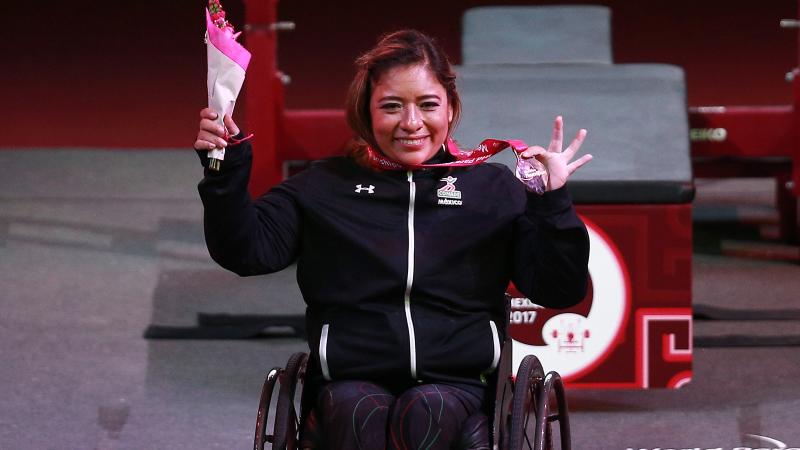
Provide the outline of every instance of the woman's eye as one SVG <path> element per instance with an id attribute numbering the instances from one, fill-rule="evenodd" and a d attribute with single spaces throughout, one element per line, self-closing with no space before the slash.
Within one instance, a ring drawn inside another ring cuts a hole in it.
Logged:
<path id="1" fill-rule="evenodd" d="M 381 104 L 381 109 L 385 110 L 386 111 L 397 111 L 401 109 L 401 105 L 398 103 L 386 103 L 382 105 Z"/>
<path id="2" fill-rule="evenodd" d="M 420 105 L 421 109 L 426 110 L 433 110 L 435 109 L 440 105 L 436 102 L 425 102 Z"/>

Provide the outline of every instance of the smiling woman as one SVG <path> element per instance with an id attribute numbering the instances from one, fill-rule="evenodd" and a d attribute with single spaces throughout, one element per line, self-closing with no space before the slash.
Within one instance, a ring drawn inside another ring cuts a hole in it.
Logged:
<path id="1" fill-rule="evenodd" d="M 211 256 L 222 266 L 241 275 L 269 274 L 297 261 L 297 280 L 306 303 L 310 354 L 305 385 L 313 404 L 303 430 L 301 448 L 359 448 L 365 449 L 404 448 L 448 449 L 458 439 L 472 443 L 468 448 L 485 448 L 488 442 L 488 422 L 482 408 L 487 381 L 496 370 L 508 320 L 504 293 L 510 281 L 527 297 L 546 307 L 565 308 L 584 299 L 587 279 L 588 235 L 563 185 L 569 175 L 590 159 L 589 154 L 570 162 L 584 139 L 585 129 L 562 152 L 562 119 L 557 118 L 549 148 L 520 146 L 518 141 L 487 140 L 484 149 L 463 154 L 449 137 L 462 109 L 449 60 L 430 37 L 411 29 L 388 34 L 356 61 L 357 71 L 347 102 L 347 119 L 357 138 L 351 155 L 317 162 L 254 201 L 249 198 L 246 187 L 252 158 L 251 143 L 225 143 L 226 131 L 213 122 L 217 113 L 204 109 L 195 146 L 203 165 L 208 168 L 207 148 L 227 145 L 226 157 L 218 173 L 207 170 L 199 188 L 205 208 L 206 240 Z M 505 167 L 471 155 L 503 148 L 511 144 L 522 160 L 539 160 L 550 174 L 546 192 L 531 191 Z M 240 130 L 227 115 L 223 122 L 232 135 Z M 462 429 L 471 430 L 469 436 L 459 436 Z"/>
<path id="2" fill-rule="evenodd" d="M 426 35 L 416 32 L 400 32 L 387 35 L 372 49 L 356 60 L 357 72 L 349 88 L 346 107 L 348 123 L 359 138 L 352 151 L 357 160 L 362 161 L 368 145 L 377 149 L 392 159 L 408 164 L 420 164 L 431 158 L 450 135 L 460 116 L 461 106 L 455 83 L 456 77 L 445 54 L 435 41 Z"/>
<path id="3" fill-rule="evenodd" d="M 393 68 L 373 83 L 370 104 L 370 113 L 372 120 L 372 134 L 378 147 L 388 157 L 404 164 L 421 164 L 430 159 L 442 146 L 449 133 L 449 129 L 453 116 L 453 108 L 449 104 L 447 94 L 430 69 L 424 63 Z"/>

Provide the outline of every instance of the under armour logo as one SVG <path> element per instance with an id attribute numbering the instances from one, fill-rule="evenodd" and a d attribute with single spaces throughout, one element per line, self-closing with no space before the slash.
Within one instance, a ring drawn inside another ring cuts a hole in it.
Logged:
<path id="1" fill-rule="evenodd" d="M 361 193 L 361 191 L 367 191 L 368 194 L 373 194 L 374 192 L 375 186 L 371 185 L 367 187 L 362 187 L 362 184 L 357 184 L 356 187 L 355 192 L 357 193 Z"/>

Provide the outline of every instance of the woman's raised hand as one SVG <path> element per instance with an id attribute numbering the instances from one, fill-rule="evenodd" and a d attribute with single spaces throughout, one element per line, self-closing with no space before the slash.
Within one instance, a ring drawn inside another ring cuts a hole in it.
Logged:
<path id="1" fill-rule="evenodd" d="M 551 141 L 547 149 L 539 146 L 531 146 L 519 155 L 523 158 L 529 158 L 534 157 L 545 165 L 548 175 L 548 182 L 546 187 L 548 191 L 558 189 L 564 185 L 571 174 L 592 159 L 592 155 L 587 154 L 574 161 L 570 162 L 581 146 L 587 134 L 586 129 L 580 129 L 576 136 L 567 148 L 562 150 L 563 142 L 563 118 L 559 115 L 555 120 Z"/>
<path id="2" fill-rule="evenodd" d="M 218 116 L 216 112 L 209 108 L 205 108 L 200 111 L 199 131 L 193 147 L 197 150 L 211 150 L 215 148 L 225 148 L 227 145 L 225 129 L 226 127 L 230 136 L 238 135 L 240 130 L 231 117 L 225 114 L 223 121 L 225 126 L 224 128 L 215 122 Z"/>

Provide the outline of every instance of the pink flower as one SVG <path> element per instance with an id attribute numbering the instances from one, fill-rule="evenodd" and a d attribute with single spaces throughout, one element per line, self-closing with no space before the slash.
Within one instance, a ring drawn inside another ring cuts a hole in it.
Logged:
<path id="1" fill-rule="evenodd" d="M 225 18 L 226 14 L 218 0 L 209 0 L 209 11 L 212 22 L 219 28 L 223 30 L 229 36 L 233 35 L 234 31 L 232 26 Z M 237 36 L 233 36 L 234 40 Z"/>

